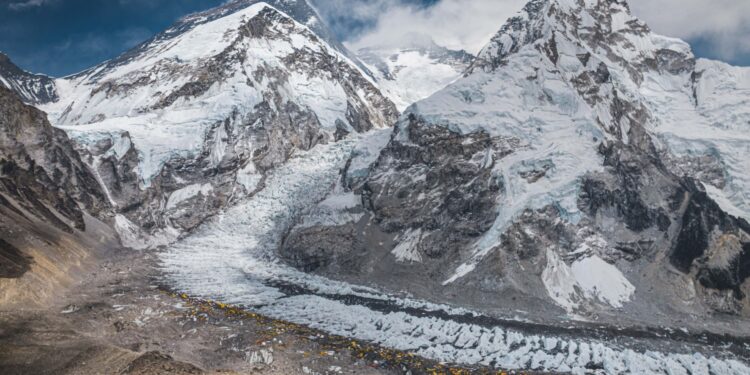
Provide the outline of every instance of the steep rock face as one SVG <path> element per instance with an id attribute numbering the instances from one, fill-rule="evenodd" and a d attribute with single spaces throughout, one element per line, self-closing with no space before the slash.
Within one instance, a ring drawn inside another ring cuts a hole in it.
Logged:
<path id="1" fill-rule="evenodd" d="M 33 107 L 24 104 L 16 94 L 5 88 L 0 86 L 0 191 L 3 205 L 23 216 L 29 215 L 48 221 L 62 230 L 85 229 L 83 216 L 84 210 L 95 215 L 108 207 L 105 197 L 94 176 L 82 161 L 64 131 L 52 127 L 47 120 L 45 114 Z"/>
<path id="2" fill-rule="evenodd" d="M 25 307 L 48 304 L 50 298 L 85 273 L 86 260 L 115 245 L 116 235 L 94 215 L 106 221 L 110 207 L 103 192 L 93 174 L 82 160 L 64 131 L 52 127 L 47 120 L 46 114 L 23 102 L 17 94 L 0 85 L 0 305 Z"/>
<path id="3" fill-rule="evenodd" d="M 57 90 L 53 78 L 39 74 L 32 74 L 21 69 L 12 62 L 7 55 L 0 53 L 0 84 L 13 91 L 26 103 L 36 105 L 48 103 L 58 100 Z"/>
<path id="4" fill-rule="evenodd" d="M 370 262 L 369 256 L 361 258 L 360 254 L 388 252 L 397 240 L 415 247 L 394 250 L 397 259 L 438 264 L 445 258 L 455 259 L 457 255 L 454 250 L 466 245 L 493 225 L 496 204 L 494 197 L 504 189 L 503 182 L 490 173 L 495 158 L 499 159 L 511 152 L 515 144 L 513 139 L 494 138 L 485 133 L 476 133 L 464 138 L 443 128 L 432 127 L 413 116 L 409 116 L 409 132 L 397 130 L 388 146 L 382 152 L 371 174 L 364 183 L 352 174 L 356 170 L 350 163 L 341 185 L 342 190 L 353 190 L 361 194 L 368 217 L 358 217 L 360 223 L 376 220 L 380 225 L 357 225 L 352 229 L 343 227 L 343 233 L 335 228 L 322 230 L 314 225 L 302 228 L 287 239 L 282 255 L 298 267 L 312 272 L 331 264 L 333 259 L 315 254 L 335 253 L 340 259 L 346 259 L 347 267 L 337 268 L 336 274 L 360 274 L 369 267 L 360 262 Z M 392 233 L 402 233 L 401 238 L 395 239 Z"/>
<path id="5" fill-rule="evenodd" d="M 67 79 L 58 81 L 62 94 L 61 101 L 47 107 L 54 122 L 77 140 L 86 159 L 98 173 L 98 179 L 107 187 L 109 200 L 119 208 L 118 229 L 132 247 L 148 247 L 170 242 L 180 233 L 188 231 L 235 199 L 251 194 L 261 187 L 266 172 L 284 162 L 297 150 L 307 150 L 321 143 L 334 142 L 351 133 L 390 126 L 398 114 L 396 107 L 382 95 L 368 74 L 343 53 L 341 45 L 328 43 L 329 34 L 306 1 L 234 1 L 209 11 L 186 17 L 171 28 L 120 57 Z"/>
<path id="6" fill-rule="evenodd" d="M 747 295 L 749 282 L 743 267 L 748 258 L 747 163 L 740 161 L 748 146 L 745 70 L 694 58 L 686 43 L 653 34 L 645 24 L 631 16 L 626 2 L 614 0 L 533 0 L 517 17 L 511 18 L 474 61 L 464 78 L 413 106 L 399 122 L 393 136 L 364 177 L 345 174 L 343 180 L 355 183 L 341 186 L 331 195 L 355 193 L 358 205 L 338 210 L 349 221 L 332 225 L 304 225 L 292 231 L 280 252 L 293 264 L 334 277 L 349 260 L 365 265 L 342 277 L 402 290 L 404 285 L 418 295 L 512 314 L 511 309 L 526 309 L 530 316 L 545 318 L 551 306 L 605 320 L 654 318 L 649 324 L 672 324 L 671 317 L 685 313 L 701 315 L 716 311 L 747 315 L 750 311 Z M 316 247 L 316 243 L 341 250 L 327 257 L 319 251 L 313 263 L 308 263 L 300 249 Z M 335 244 L 337 235 L 348 232 L 363 233 L 351 251 Z"/>
<path id="7" fill-rule="evenodd" d="M 438 45 L 429 37 L 418 35 L 407 35 L 403 37 L 407 42 L 404 46 L 398 47 L 376 46 L 364 47 L 356 51 L 358 57 L 367 65 L 383 91 L 401 110 L 418 101 L 426 98 L 459 78 L 472 62 L 475 57 L 464 50 L 458 51 L 449 49 Z"/>

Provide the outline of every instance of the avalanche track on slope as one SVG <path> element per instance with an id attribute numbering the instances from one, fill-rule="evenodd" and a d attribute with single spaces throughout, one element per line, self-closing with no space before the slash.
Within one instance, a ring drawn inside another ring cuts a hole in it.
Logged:
<path id="1" fill-rule="evenodd" d="M 241 306 L 265 315 L 309 326 L 336 334 L 363 340 L 445 362 L 501 368 L 575 373 L 640 374 L 748 374 L 748 344 L 731 338 L 683 332 L 623 329 L 593 326 L 547 327 L 521 321 L 503 321 L 460 309 L 386 295 L 370 288 L 355 286 L 300 272 L 282 263 L 274 254 L 290 226 L 308 209 L 325 198 L 354 149 L 362 149 L 384 135 L 380 131 L 317 147 L 310 151 L 298 154 L 268 176 L 263 190 L 205 223 L 190 236 L 168 248 L 160 255 L 166 282 L 172 287 L 198 297 Z M 719 358 L 701 353 L 724 353 Z"/>

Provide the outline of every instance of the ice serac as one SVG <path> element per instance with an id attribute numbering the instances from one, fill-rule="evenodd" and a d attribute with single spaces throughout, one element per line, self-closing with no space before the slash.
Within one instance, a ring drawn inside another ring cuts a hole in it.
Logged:
<path id="1" fill-rule="evenodd" d="M 29 73 L 20 68 L 13 63 L 7 55 L 0 53 L 0 86 L 3 86 L 15 92 L 25 103 L 35 105 L 43 104 L 53 102 L 58 99 L 57 91 L 55 86 L 54 79 L 46 75 Z"/>
<path id="2" fill-rule="evenodd" d="M 452 50 L 438 45 L 430 37 L 419 34 L 408 34 L 403 37 L 405 43 L 400 46 L 370 46 L 357 49 L 357 55 L 369 68 L 385 95 L 389 97 L 401 110 L 418 101 L 426 98 L 448 85 L 460 77 L 473 60 L 474 56 L 463 50 Z"/>
<path id="3" fill-rule="evenodd" d="M 694 58 L 688 43 L 654 34 L 645 23 L 632 16 L 626 2 L 618 0 L 532 0 L 502 27 L 467 69 L 467 74 L 446 88 L 411 106 L 400 119 L 389 142 L 369 168 L 347 168 L 333 197 L 354 193 L 357 204 L 336 209 L 346 222 L 326 220 L 319 225 L 301 225 L 291 231 L 281 250 L 282 257 L 299 269 L 397 291 L 405 290 L 418 296 L 514 317 L 521 309 L 526 317 L 545 321 L 567 316 L 620 324 L 684 326 L 732 333 L 750 315 L 748 262 L 750 258 L 750 232 L 748 204 L 750 165 L 746 160 L 750 145 L 748 114 L 748 69 Z M 332 216 L 330 206 L 313 210 L 302 223 L 316 223 L 321 215 Z M 730 314 L 707 322 L 703 318 L 717 312 Z"/>
<path id="4" fill-rule="evenodd" d="M 214 9 L 185 17 L 167 30 L 119 57 L 76 75 L 57 81 L 61 96 L 61 101 L 45 107 L 56 125 L 63 128 L 79 143 L 88 163 L 93 166 L 113 205 L 119 207 L 118 228 L 130 246 L 140 248 L 168 243 L 231 203 L 262 188 L 266 172 L 284 162 L 297 150 L 308 150 L 320 144 L 338 141 L 350 134 L 391 126 L 399 114 L 392 102 L 382 95 L 371 78 L 330 35 L 306 1 L 279 1 L 233 1 Z"/>

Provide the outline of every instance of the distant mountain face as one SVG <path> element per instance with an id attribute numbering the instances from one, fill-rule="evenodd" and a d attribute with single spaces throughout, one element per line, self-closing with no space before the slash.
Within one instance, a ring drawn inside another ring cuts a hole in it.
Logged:
<path id="1" fill-rule="evenodd" d="M 314 10 L 304 1 L 235 1 L 214 9 L 186 17 L 174 26 L 118 58 L 57 82 L 61 100 L 43 107 L 56 125 L 65 129 L 81 146 L 81 152 L 96 171 L 113 205 L 119 208 L 118 226 L 133 247 L 145 247 L 174 240 L 177 234 L 191 229 L 235 199 L 251 194 L 263 186 L 264 175 L 296 152 L 307 150 L 321 143 L 335 142 L 349 134 L 391 126 L 399 115 L 397 109 L 378 89 L 372 78 L 346 55 L 344 47 L 329 39 L 329 32 L 318 20 Z M 147 244 L 140 232 L 145 230 L 159 239 Z"/>
<path id="2" fill-rule="evenodd" d="M 19 68 L 11 61 L 7 55 L 0 53 L 0 84 L 18 94 L 25 103 L 36 105 L 48 103 L 56 101 L 58 97 L 53 78 L 43 75 L 29 73 Z"/>
<path id="3" fill-rule="evenodd" d="M 669 325 L 687 316 L 705 316 L 717 312 L 750 316 L 750 205 L 750 164 L 746 160 L 750 146 L 750 70 L 707 60 L 696 60 L 686 42 L 653 34 L 645 24 L 631 15 L 627 3 L 616 0 L 532 0 L 494 36 L 458 81 L 408 109 L 381 154 L 367 172 L 347 170 L 329 199 L 354 194 L 354 204 L 336 208 L 318 206 L 287 238 L 280 254 L 291 264 L 303 270 L 365 284 L 374 284 L 423 297 L 513 315 L 520 309 L 533 318 L 553 319 L 563 312 L 592 319 Z M 318 217 L 342 217 L 333 224 Z"/>
<path id="4" fill-rule="evenodd" d="M 475 57 L 464 50 L 458 51 L 439 46 L 430 38 L 411 35 L 404 38 L 409 41 L 404 46 L 396 47 L 368 47 L 360 49 L 356 52 L 358 57 L 367 65 L 383 91 L 401 110 L 418 101 L 426 98 L 459 78 L 472 62 Z"/>

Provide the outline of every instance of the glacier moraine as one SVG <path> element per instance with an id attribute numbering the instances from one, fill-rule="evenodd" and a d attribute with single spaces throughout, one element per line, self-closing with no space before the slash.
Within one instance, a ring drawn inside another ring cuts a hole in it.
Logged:
<path id="1" fill-rule="evenodd" d="M 577 328 L 571 327 L 545 327 L 522 321 L 504 321 L 461 309 L 387 295 L 370 288 L 356 286 L 300 272 L 282 263 L 274 253 L 291 225 L 312 206 L 325 198 L 354 149 L 369 149 L 362 144 L 377 142 L 384 136 L 383 130 L 318 147 L 298 154 L 268 177 L 265 189 L 205 223 L 188 237 L 167 248 L 160 255 L 166 283 L 193 296 L 242 306 L 264 315 L 306 325 L 335 334 L 373 342 L 380 345 L 417 354 L 430 359 L 457 364 L 490 366 L 503 369 L 551 371 L 564 373 L 738 375 L 750 373 L 745 354 L 750 350 L 745 343 L 678 332 L 630 332 L 604 327 Z M 725 353 L 718 358 L 714 353 Z"/>

